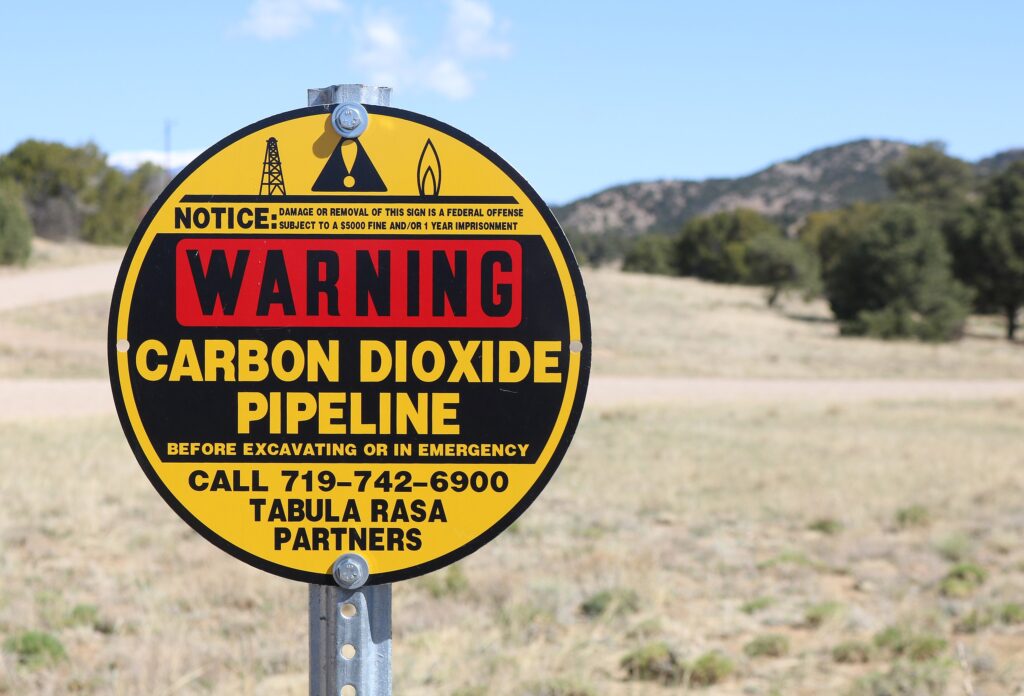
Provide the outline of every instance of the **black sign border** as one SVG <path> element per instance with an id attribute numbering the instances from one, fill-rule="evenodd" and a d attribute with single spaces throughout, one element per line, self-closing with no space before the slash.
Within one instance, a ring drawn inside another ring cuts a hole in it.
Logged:
<path id="1" fill-rule="evenodd" d="M 518 172 L 488 147 L 471 136 L 445 123 L 418 113 L 391 107 L 365 105 L 367 112 L 403 119 L 435 129 L 473 148 L 496 166 L 522 190 L 542 216 L 556 240 L 568 267 L 578 306 L 582 346 L 579 375 L 573 406 L 557 446 L 544 470 L 529 490 L 509 512 L 492 526 L 464 545 L 431 561 L 397 571 L 370 574 L 367 585 L 385 584 L 409 579 L 438 570 L 471 554 L 499 535 L 530 506 L 547 484 L 561 463 L 577 427 L 584 406 L 591 366 L 591 329 L 589 307 L 579 267 L 567 238 L 546 203 Z M 260 120 L 225 137 L 206 150 L 176 175 L 148 210 L 128 246 L 120 267 L 112 298 L 108 326 L 108 367 L 114 401 L 121 424 L 135 457 L 151 483 L 168 505 L 196 532 L 226 553 L 254 567 L 284 578 L 312 584 L 335 585 L 330 569 L 320 574 L 299 570 L 268 561 L 230 543 L 208 528 L 175 498 L 152 467 L 132 427 L 122 395 L 117 362 L 117 318 L 128 272 L 142 238 L 157 213 L 177 189 L 198 167 L 231 144 L 255 132 L 284 121 L 310 116 L 330 114 L 333 104 L 291 110 Z"/>

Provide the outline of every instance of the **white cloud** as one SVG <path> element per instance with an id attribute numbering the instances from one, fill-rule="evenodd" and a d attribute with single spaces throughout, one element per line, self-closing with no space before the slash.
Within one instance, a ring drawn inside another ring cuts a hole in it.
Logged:
<path id="1" fill-rule="evenodd" d="M 426 88 L 452 99 L 465 99 L 473 93 L 478 71 L 472 68 L 482 59 L 503 58 L 509 55 L 512 47 L 503 39 L 493 12 L 487 3 L 480 0 L 449 0 L 443 35 L 436 40 L 427 42 L 428 48 L 420 51 L 403 29 L 402 25 L 388 14 L 372 14 L 356 25 L 353 36 L 355 49 L 352 56 L 353 62 L 377 84 L 405 89 Z"/>
<path id="2" fill-rule="evenodd" d="M 450 0 L 449 32 L 454 40 L 458 53 L 465 57 L 506 57 L 510 51 L 510 46 L 495 34 L 496 24 L 493 12 L 487 4 L 478 0 Z"/>
<path id="3" fill-rule="evenodd" d="M 402 82 L 412 63 L 408 54 L 406 44 L 397 25 L 389 18 L 379 16 L 369 18 L 362 23 L 360 32 L 356 37 L 353 60 L 358 66 L 367 71 L 370 81 L 378 85 L 396 87 Z"/>
<path id="4" fill-rule="evenodd" d="M 378 18 L 367 22 L 364 28 L 367 36 L 368 41 L 374 50 L 384 52 L 404 52 L 403 42 L 396 26 L 386 19 Z"/>
<path id="5" fill-rule="evenodd" d="M 352 20 L 351 62 L 363 72 L 367 81 L 381 85 L 404 89 L 428 89 L 452 99 L 465 99 L 471 95 L 480 76 L 479 63 L 484 60 L 506 58 L 511 52 L 511 47 L 504 37 L 506 25 L 497 19 L 487 0 L 444 0 L 445 13 L 433 35 L 411 35 L 386 7 L 377 6 L 367 12 L 361 21 Z M 312 28 L 320 15 L 341 13 L 347 9 L 342 0 L 251 0 L 245 18 L 235 27 L 236 31 L 265 40 L 290 38 Z M 428 8 L 419 8 L 420 13 L 430 12 Z"/>
<path id="6" fill-rule="evenodd" d="M 464 70 L 461 64 L 451 59 L 442 59 L 430 67 L 425 77 L 427 85 L 436 91 L 452 99 L 464 99 L 471 95 L 473 88 L 471 80 Z"/>
<path id="7" fill-rule="evenodd" d="M 151 162 L 161 167 L 165 167 L 174 170 L 182 168 L 188 164 L 200 154 L 202 150 L 184 150 L 167 152 L 156 150 L 139 150 L 135 151 L 125 151 L 115 152 L 108 156 L 108 161 L 111 165 L 128 170 L 134 169 L 146 162 Z"/>
<path id="8" fill-rule="evenodd" d="M 314 17 L 319 14 L 337 14 L 345 8 L 339 0 L 253 0 L 248 9 L 247 15 L 237 28 L 242 33 L 266 40 L 290 38 L 313 26 Z"/>

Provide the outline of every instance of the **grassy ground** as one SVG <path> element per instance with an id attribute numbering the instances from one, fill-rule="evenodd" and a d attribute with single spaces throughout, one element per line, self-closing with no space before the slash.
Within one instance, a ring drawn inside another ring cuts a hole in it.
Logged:
<path id="1" fill-rule="evenodd" d="M 0 377 L 102 377 L 107 375 L 105 345 L 107 319 L 111 296 L 104 294 L 88 296 L 0 313 Z"/>
<path id="2" fill-rule="evenodd" d="M 1024 617 L 996 618 L 967 634 L 972 611 L 981 616 L 1024 601 L 1024 566 L 1020 432 L 1024 401 L 948 406 L 934 403 L 835 406 L 817 404 L 781 411 L 765 406 L 604 410 L 585 415 L 576 444 L 542 499 L 507 534 L 454 568 L 395 587 L 395 655 L 397 694 L 664 694 L 682 688 L 626 679 L 622 658 L 638 648 L 663 641 L 683 662 L 720 650 L 735 668 L 713 693 L 794 694 L 842 693 L 873 672 L 885 674 L 902 661 L 873 646 L 865 664 L 836 664 L 831 650 L 854 639 L 872 645 L 875 636 L 892 625 L 909 627 L 938 644 L 911 666 L 942 671 L 945 684 L 955 685 L 964 675 L 954 659 L 956 642 L 964 644 L 975 686 L 987 694 L 1010 693 L 1024 676 Z M 0 453 L 6 483 L 0 533 L 5 551 L 0 598 L 0 628 L 7 643 L 27 631 L 40 631 L 60 641 L 65 657 L 4 654 L 0 693 L 137 693 L 302 694 L 305 677 L 305 588 L 244 567 L 197 537 L 165 507 L 135 467 L 114 422 L 92 420 L 0 427 Z M 985 582 L 945 598 L 943 579 L 957 564 L 968 560 L 986 571 Z M 743 647 L 766 634 L 786 636 L 790 648 L 780 657 L 747 656 Z"/>
<path id="3" fill-rule="evenodd" d="M 963 694 L 966 679 L 979 694 L 1015 694 L 1024 679 L 1024 596 L 1022 399 L 968 402 L 729 404 L 589 408 L 562 468 L 536 504 L 503 536 L 451 569 L 395 586 L 395 693 L 419 696 L 530 696 L 667 695 L 690 689 L 714 694 Z M 164 505 L 135 465 L 114 418 L 0 424 L 0 694 L 305 694 L 306 684 L 306 588 L 250 569 L 200 539 Z M 806 377 L 844 376 L 1021 377 L 1021 348 L 983 337 L 944 347 L 838 340 L 831 325 L 764 310 L 757 291 L 602 272 L 587 276 L 595 325 L 595 370 L 608 374 L 678 374 Z M 0 354 L 0 374 L 102 374 L 105 297 L 0 314 L 0 340 L 8 340 L 7 327 L 46 335 L 49 352 Z M 785 311 L 803 314 L 822 310 L 789 305 Z M 74 342 L 89 347 L 76 364 Z"/>
<path id="4" fill-rule="evenodd" d="M 58 268 L 90 263 L 121 259 L 124 254 L 124 247 L 98 245 L 79 242 L 54 242 L 34 237 L 32 245 L 32 252 L 25 268 L 32 269 Z M 4 266 L 0 266 L 0 275 L 22 272 L 23 268 Z"/>
<path id="5" fill-rule="evenodd" d="M 63 301 L 0 312 L 0 377 L 101 377 L 106 375 L 105 338 L 111 293 L 102 293 Z M 0 279 L 6 276 L 120 259 L 124 253 L 124 248 L 77 243 L 56 243 L 35 238 L 32 253 L 27 268 L 0 267 Z M 112 292 L 114 280 L 111 276 L 110 287 Z"/>
<path id="6" fill-rule="evenodd" d="M 972 317 L 965 340 L 949 344 L 931 345 L 909 342 L 884 342 L 868 339 L 840 338 L 824 301 L 808 303 L 789 297 L 777 311 L 767 311 L 762 289 L 705 283 L 697 280 L 626 274 L 605 270 L 587 273 L 586 282 L 592 309 L 595 370 L 607 374 L 801 378 L 901 377 L 906 378 L 1024 378 L 1024 345 L 1005 342 L 1002 325 L 995 317 Z"/>

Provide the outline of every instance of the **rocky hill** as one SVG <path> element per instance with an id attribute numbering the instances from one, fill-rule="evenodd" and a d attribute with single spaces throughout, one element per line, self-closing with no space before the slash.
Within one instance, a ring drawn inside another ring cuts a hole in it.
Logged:
<path id="1" fill-rule="evenodd" d="M 1024 148 L 1017 148 L 1000 152 L 992 156 L 982 159 L 975 164 L 975 169 L 980 175 L 987 176 L 1004 168 L 1014 161 L 1020 160 L 1024 160 Z"/>
<path id="2" fill-rule="evenodd" d="M 569 234 L 612 234 L 630 236 L 647 232 L 673 232 L 691 217 L 739 207 L 750 208 L 772 217 L 786 225 L 794 223 L 809 212 L 840 207 L 858 200 L 867 201 L 880 200 L 888 195 L 884 174 L 887 165 L 907 151 L 908 143 L 877 139 L 863 139 L 814 151 L 796 159 L 776 164 L 748 176 L 731 179 L 710 179 L 701 181 L 663 180 L 619 185 L 553 210 Z M 1024 150 L 1009 150 L 980 161 L 975 165 L 980 174 L 988 174 L 1015 159 L 1024 158 Z"/>

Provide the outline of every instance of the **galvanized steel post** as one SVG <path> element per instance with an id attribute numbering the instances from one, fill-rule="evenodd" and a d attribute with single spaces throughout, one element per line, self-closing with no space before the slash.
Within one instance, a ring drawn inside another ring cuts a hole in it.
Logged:
<path id="1" fill-rule="evenodd" d="M 310 696 L 392 696 L 391 645 L 391 584 L 350 589 L 334 586 L 310 585 L 309 606 L 310 634 Z"/>
<path id="2" fill-rule="evenodd" d="M 370 571 L 364 559 L 356 554 L 345 554 L 336 561 L 332 570 L 337 585 L 309 585 L 309 645 L 310 667 L 309 696 L 392 696 L 391 645 L 391 585 L 364 586 Z M 368 125 L 368 117 L 360 104 L 389 105 L 391 88 L 348 84 L 307 90 L 308 106 L 337 105 L 332 115 L 332 124 L 343 137 L 358 137 Z"/>

